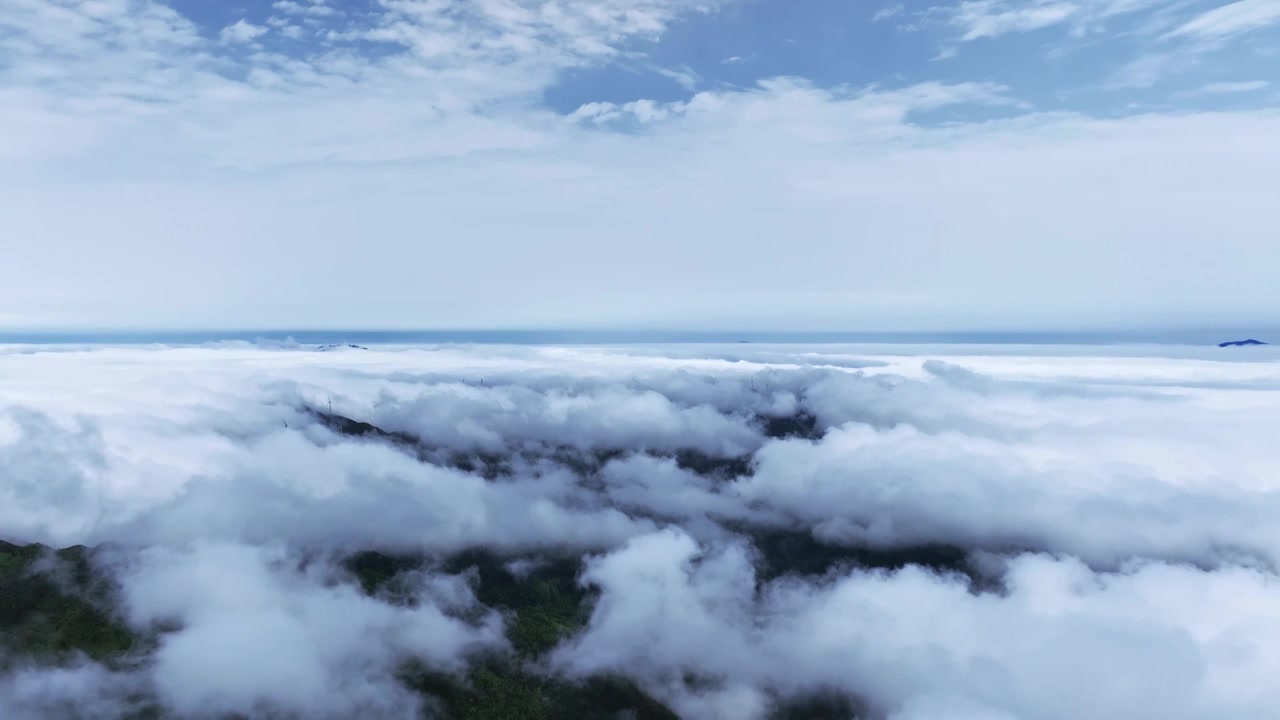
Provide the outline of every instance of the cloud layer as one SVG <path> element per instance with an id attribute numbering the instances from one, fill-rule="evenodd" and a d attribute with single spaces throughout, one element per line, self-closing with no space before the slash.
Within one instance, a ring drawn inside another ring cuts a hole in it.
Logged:
<path id="1" fill-rule="evenodd" d="M 1277 601 L 1276 480 L 1280 457 L 1266 429 L 1275 426 L 1280 376 L 1270 350 L 1045 348 L 1026 354 L 957 348 L 778 346 L 611 348 L 392 347 L 326 352 L 234 344 L 208 347 L 6 348 L 0 355 L 0 539 L 96 547 L 90 562 L 107 579 L 110 614 L 144 640 L 123 660 L 60 659 L 54 667 L 11 656 L 0 682 L 0 705 L 9 717 L 46 716 L 69 707 L 110 716 L 148 702 L 178 717 L 267 713 L 316 717 L 412 717 L 439 711 L 439 698 L 404 683 L 407 666 L 449 675 L 527 650 L 527 628 L 492 594 L 504 571 L 515 581 L 556 558 L 583 558 L 575 581 L 589 599 L 582 624 L 521 663 L 561 682 L 620 675 L 685 718 L 759 718 L 821 698 L 861 718 L 1280 717 L 1265 680 L 1278 669 L 1270 607 Z M 353 573 L 352 558 L 370 550 L 413 559 L 384 587 Z M 476 575 L 458 554 L 479 551 L 519 562 Z"/>

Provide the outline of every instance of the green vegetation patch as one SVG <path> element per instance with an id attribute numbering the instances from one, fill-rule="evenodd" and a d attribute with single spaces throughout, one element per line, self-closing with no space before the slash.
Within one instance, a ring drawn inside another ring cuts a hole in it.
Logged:
<path id="1" fill-rule="evenodd" d="M 506 615 L 508 638 L 521 658 L 532 659 L 554 647 L 558 642 L 585 626 L 590 614 L 590 594 L 576 583 L 583 564 L 579 558 L 564 556 L 544 558 L 512 558 L 481 550 L 472 550 L 449 557 L 440 569 L 451 574 L 471 573 L 475 575 L 474 587 L 477 598 L 482 605 L 499 610 Z M 366 594 L 395 596 L 404 590 L 400 585 L 403 574 L 423 569 L 429 562 L 422 554 L 394 554 L 375 551 L 365 551 L 346 557 L 343 565 L 357 580 Z M 513 571 L 507 568 L 513 563 L 525 563 L 525 569 Z"/>
<path id="2" fill-rule="evenodd" d="M 785 575 L 823 575 L 838 567 L 856 567 L 872 569 L 897 570 L 912 565 L 924 567 L 942 573 L 973 574 L 968 562 L 968 552 L 960 547 L 942 544 L 925 544 L 896 548 L 878 548 L 843 546 L 823 542 L 806 531 L 784 530 L 745 530 L 764 561 L 758 578 L 763 582 Z"/>
<path id="3" fill-rule="evenodd" d="M 588 623 L 593 595 L 577 583 L 583 561 L 572 556 L 509 557 L 483 550 L 472 550 L 447 558 L 439 569 L 452 574 L 473 573 L 475 594 L 482 605 L 505 613 L 507 637 L 515 651 L 515 657 L 489 657 L 461 675 L 436 672 L 414 663 L 405 667 L 400 677 L 407 686 L 431 698 L 444 716 L 456 720 L 531 720 L 613 718 L 626 717 L 635 720 L 674 720 L 675 714 L 627 680 L 600 676 L 579 682 L 550 677 L 536 669 L 536 661 Z M 424 568 L 428 562 L 424 556 L 363 552 L 349 557 L 345 564 L 368 594 L 396 594 L 401 574 Z"/>
<path id="4" fill-rule="evenodd" d="M 495 661 L 474 668 L 464 676 L 434 673 L 415 668 L 408 669 L 402 678 L 408 686 L 435 699 L 446 717 L 456 720 L 613 720 L 620 718 L 635 720 L 677 720 L 678 716 L 665 706 L 648 696 L 627 680 L 609 677 L 595 677 L 578 683 L 551 678 L 528 671 L 515 663 Z"/>
<path id="5" fill-rule="evenodd" d="M 822 439 L 823 433 L 818 426 L 817 417 L 806 411 L 801 411 L 790 415 L 780 416 L 759 415 L 755 420 L 767 438 L 777 439 L 796 438 L 811 440 Z"/>
<path id="6" fill-rule="evenodd" d="M 41 545 L 17 545 L 0 541 L 0 646 L 13 654 L 45 662 L 61 662 L 79 652 L 102 662 L 119 657 L 133 649 L 137 640 L 133 633 L 111 613 L 113 591 L 109 582 L 93 571 L 89 550 L 82 545 L 55 551 Z"/>
<path id="7" fill-rule="evenodd" d="M 781 705 L 770 714 L 771 720 L 855 720 L 866 717 L 866 709 L 859 703 L 852 699 L 837 693 L 818 693 L 808 697 L 792 700 Z"/>
<path id="8" fill-rule="evenodd" d="M 512 559 L 483 551 L 468 551 L 452 558 L 444 568 L 451 572 L 474 572 L 478 578 L 475 586 L 477 598 L 481 604 L 506 612 L 508 638 L 521 657 L 531 659 L 550 650 L 562 640 L 584 627 L 590 616 L 591 595 L 576 582 L 583 565 L 579 558 L 566 556 Z M 513 572 L 509 567 L 513 562 L 527 564 L 522 571 Z"/>

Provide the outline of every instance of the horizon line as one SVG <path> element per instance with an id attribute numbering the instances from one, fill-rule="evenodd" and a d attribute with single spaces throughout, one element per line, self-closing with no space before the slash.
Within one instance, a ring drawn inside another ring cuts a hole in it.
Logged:
<path id="1" fill-rule="evenodd" d="M 0 342 L 20 338 L 42 339 L 141 338 L 191 338 L 243 340 L 254 336 L 278 340 L 288 339 L 295 335 L 304 337 L 353 335 L 369 338 L 400 336 L 448 337 L 497 336 L 528 338 L 543 336 L 614 338 L 669 337 L 747 340 L 764 337 L 781 338 L 825 337 L 838 338 L 975 338 L 987 337 L 1032 338 L 1036 337 L 1132 339 L 1177 336 L 1233 335 L 1220 340 L 1241 340 L 1250 335 L 1280 333 L 1280 325 L 1248 325 L 1244 326 L 1176 326 L 1069 328 L 1027 328 L 871 330 L 861 329 L 754 329 L 736 328 L 714 329 L 664 328 L 484 328 L 294 327 L 129 328 L 113 327 L 94 328 L 74 327 L 0 328 Z"/>

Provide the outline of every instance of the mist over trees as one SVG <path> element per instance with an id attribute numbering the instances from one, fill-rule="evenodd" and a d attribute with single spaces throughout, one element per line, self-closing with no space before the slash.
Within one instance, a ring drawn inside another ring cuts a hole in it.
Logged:
<path id="1" fill-rule="evenodd" d="M 231 343 L 209 347 L 4 350 L 0 367 L 0 713 L 6 717 L 745 718 L 1280 718 L 1266 679 L 1276 668 L 1278 525 L 1274 485 L 1280 454 L 1267 431 L 1280 417 L 1280 373 L 1267 357 L 1148 356 L 872 354 L 845 348 L 330 348 L 325 353 Z"/>

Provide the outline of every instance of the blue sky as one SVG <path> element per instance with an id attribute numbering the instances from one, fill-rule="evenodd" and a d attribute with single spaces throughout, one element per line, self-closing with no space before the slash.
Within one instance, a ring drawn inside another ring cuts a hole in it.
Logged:
<path id="1" fill-rule="evenodd" d="M 565 114 L 585 103 L 603 100 L 621 103 L 641 98 L 678 102 L 699 90 L 750 87 L 762 77 L 800 76 L 822 86 L 898 85 L 930 81 L 959 82 L 978 80 L 1001 83 L 1038 108 L 1118 113 L 1135 111 L 1134 105 L 1191 108 L 1231 108 L 1273 101 L 1280 59 L 1280 12 L 1271 0 L 1217 1 L 1103 0 L 925 2 L 889 2 L 737 0 L 718 3 L 686 3 L 695 10 L 672 17 L 658 35 L 644 33 L 617 43 L 618 54 L 607 61 L 566 68 L 545 90 L 546 105 Z M 401 44 L 328 36 L 376 26 L 387 9 L 373 0 L 311 2 L 175 0 L 171 6 L 195 23 L 210 41 L 241 20 L 263 30 L 244 51 L 265 49 L 300 58 L 348 49 L 370 57 L 403 52 Z M 1229 22 L 1207 25 L 1197 33 L 1195 23 L 1216 14 Z"/>
<path id="2" fill-rule="evenodd" d="M 955 16 L 965 4 L 901 3 L 871 4 L 825 0 L 805 3 L 744 2 L 714 14 L 694 16 L 673 26 L 663 41 L 645 49 L 644 59 L 571 73 L 547 96 L 560 109 L 601 96 L 623 102 L 640 94 L 674 101 L 689 92 L 661 70 L 685 72 L 696 81 L 695 88 L 744 87 L 767 75 L 795 75 L 822 85 L 898 85 L 930 81 L 959 82 L 978 80 L 1006 84 L 1016 96 L 1042 110 L 1061 109 L 1118 113 L 1133 111 L 1133 103 L 1185 107 L 1237 107 L 1242 98 L 1225 93 L 1202 94 L 1196 91 L 1213 82 L 1275 81 L 1278 58 L 1276 28 L 1245 32 L 1228 44 L 1200 49 L 1161 35 L 1178 18 L 1195 17 L 1195 3 L 1186 4 L 1187 11 L 1173 16 L 1159 3 L 1150 3 L 1142 10 L 1098 20 L 1065 20 L 1043 27 L 965 40 L 966 26 Z M 989 13 L 1016 12 L 1023 3 L 992 4 Z M 1275 97 L 1256 92 L 1246 101 L 1262 103 Z M 1085 7 L 1089 4 L 1057 3 L 1054 7 Z M 1152 63 L 1152 73 L 1132 73 Z M 1165 61 L 1167 55 L 1187 58 L 1181 62 Z"/>
<path id="3" fill-rule="evenodd" d="M 966 2 L 779 2 L 772 0 L 251 0 L 10 0 L 0 10 L 0 225 L 10 255 L 0 272 L 0 326 L 743 327 L 778 329 L 962 329 L 1273 323 L 1279 295 L 1263 268 L 1280 266 L 1272 238 L 1280 162 L 1280 0 L 970 0 Z"/>

